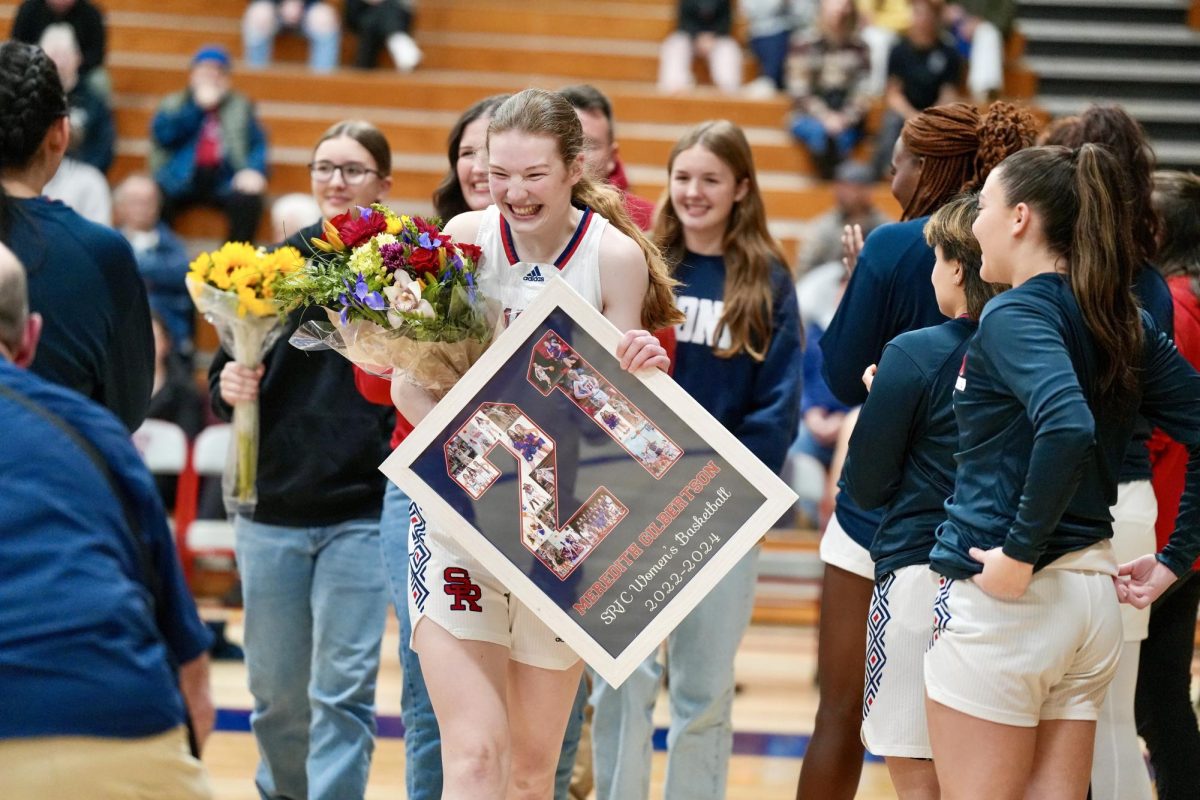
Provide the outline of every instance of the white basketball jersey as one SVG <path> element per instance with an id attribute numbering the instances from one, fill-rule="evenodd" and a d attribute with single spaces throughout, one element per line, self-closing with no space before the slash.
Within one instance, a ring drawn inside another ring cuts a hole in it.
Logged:
<path id="1" fill-rule="evenodd" d="M 546 284 L 550 275 L 556 272 L 586 300 L 597 309 L 601 309 L 600 265 L 599 260 L 600 242 L 609 221 L 588 208 L 584 209 L 576 230 L 562 252 L 552 264 L 521 261 L 508 225 L 495 204 L 485 211 L 479 227 L 476 243 L 482 250 L 483 258 L 479 273 L 480 288 L 486 295 L 500 301 L 506 324 L 527 307 Z"/>

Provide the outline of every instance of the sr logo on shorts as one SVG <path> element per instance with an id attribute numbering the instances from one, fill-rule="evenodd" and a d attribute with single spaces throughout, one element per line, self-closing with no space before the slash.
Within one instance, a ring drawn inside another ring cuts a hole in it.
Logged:
<path id="1" fill-rule="evenodd" d="M 479 585 L 471 581 L 470 574 L 465 568 L 457 567 L 447 567 L 444 571 L 444 590 L 446 594 L 452 596 L 454 600 L 450 610 L 455 611 L 465 611 L 482 612 L 482 608 L 478 602 L 481 598 L 482 591 Z"/>

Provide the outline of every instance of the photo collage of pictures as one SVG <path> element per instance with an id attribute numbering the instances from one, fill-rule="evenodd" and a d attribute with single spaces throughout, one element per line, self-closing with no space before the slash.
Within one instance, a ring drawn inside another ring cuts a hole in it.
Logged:
<path id="1" fill-rule="evenodd" d="M 528 376 L 531 383 L 544 395 L 548 396 L 557 389 L 561 391 L 606 433 L 617 442 L 656 479 L 660 479 L 683 454 L 681 448 L 656 428 L 647 417 L 585 360 L 568 346 L 561 336 L 551 331 L 545 334 L 533 349 Z"/>
<path id="2" fill-rule="evenodd" d="M 485 403 L 446 445 L 447 462 L 451 477 L 474 498 L 478 499 L 500 475 L 500 471 L 487 459 L 488 454 L 498 446 L 514 454 L 519 466 L 522 544 L 561 580 L 565 580 L 629 511 L 605 488 L 598 489 L 562 529 L 558 527 L 556 466 L 553 441 L 512 404 Z"/>
<path id="3" fill-rule="evenodd" d="M 562 581 L 566 579 L 629 511 L 609 490 L 601 486 L 560 529 L 554 441 L 513 404 L 483 403 L 467 422 L 445 445 L 446 462 L 451 478 L 473 498 L 478 500 L 502 474 L 487 456 L 498 445 L 514 455 L 519 465 L 522 544 Z M 640 411 L 565 343 L 562 337 L 551 330 L 534 346 L 527 378 L 545 397 L 558 389 L 656 479 L 660 479 L 683 454 L 681 448 L 660 432 Z"/>

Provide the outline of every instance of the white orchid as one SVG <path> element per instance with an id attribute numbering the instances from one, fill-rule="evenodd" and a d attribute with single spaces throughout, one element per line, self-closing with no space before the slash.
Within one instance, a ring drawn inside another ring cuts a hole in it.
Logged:
<path id="1" fill-rule="evenodd" d="M 386 287 L 382 290 L 389 303 L 388 320 L 395 327 L 400 327 L 404 320 L 397 312 L 405 312 L 428 318 L 433 318 L 437 315 L 431 304 L 422 297 L 422 285 L 417 281 L 413 280 L 404 285 L 399 283 Z"/>

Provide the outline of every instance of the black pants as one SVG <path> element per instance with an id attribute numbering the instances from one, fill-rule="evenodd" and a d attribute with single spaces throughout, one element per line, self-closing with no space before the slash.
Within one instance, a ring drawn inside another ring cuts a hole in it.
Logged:
<path id="1" fill-rule="evenodd" d="M 348 29 L 357 34 L 358 42 L 354 66 L 361 69 L 371 69 L 376 66 L 381 52 L 386 46 L 387 41 L 394 33 L 408 33 L 412 22 L 412 15 L 399 0 L 386 0 L 374 5 L 366 3 L 361 0 L 347 0 L 345 11 L 345 22 Z"/>
<path id="2" fill-rule="evenodd" d="M 198 170 L 189 190 L 181 194 L 164 197 L 162 216 L 167 223 L 173 226 L 176 217 L 184 210 L 193 205 L 207 205 L 221 208 L 228 220 L 227 240 L 253 243 L 257 237 L 257 229 L 264 210 L 264 198 L 261 194 L 252 195 L 230 190 L 223 191 L 216 170 Z"/>
<path id="3" fill-rule="evenodd" d="M 1135 715 L 1138 732 L 1147 743 L 1154 772 L 1159 800 L 1195 800 L 1200 794 L 1196 769 L 1200 763 L 1200 730 L 1190 699 L 1191 668 L 1198 609 L 1200 605 L 1200 575 L 1194 573 L 1182 579 L 1152 607 L 1148 638 L 1142 643 L 1136 692 Z"/>

